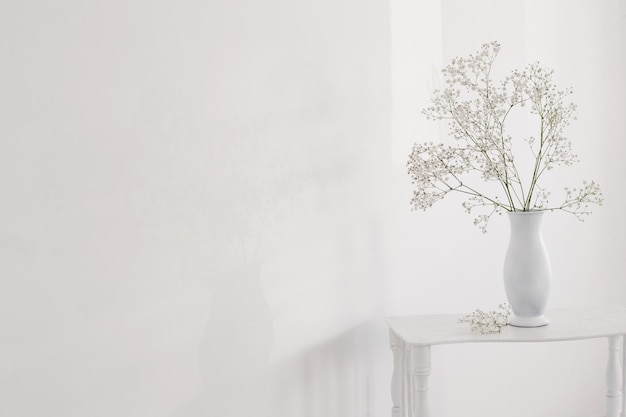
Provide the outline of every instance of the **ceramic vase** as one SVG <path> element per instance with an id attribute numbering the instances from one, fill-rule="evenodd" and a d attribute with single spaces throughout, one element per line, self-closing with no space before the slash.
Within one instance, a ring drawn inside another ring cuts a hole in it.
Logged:
<path id="1" fill-rule="evenodd" d="M 541 232 L 541 225 L 544 215 L 544 211 L 531 211 L 527 212 L 507 212 L 510 223 L 510 239 L 504 262 L 504 285 L 508 301 L 514 312 L 508 324 L 519 327 L 536 327 L 548 325 L 549 321 L 544 313 L 548 300 L 552 273 L 550 259 Z"/>

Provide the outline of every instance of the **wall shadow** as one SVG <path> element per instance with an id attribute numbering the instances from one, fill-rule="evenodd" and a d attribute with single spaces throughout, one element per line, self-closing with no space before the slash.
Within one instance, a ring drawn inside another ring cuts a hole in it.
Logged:
<path id="1" fill-rule="evenodd" d="M 265 337 L 261 337 L 261 351 L 249 339 L 240 346 L 221 344 L 217 347 L 211 347 L 205 353 L 217 356 L 203 362 L 203 377 L 205 381 L 201 393 L 169 413 L 167 417 L 198 417 L 203 416 L 238 417 L 249 415 L 260 417 L 347 417 L 351 416 L 366 417 L 380 415 L 380 410 L 387 410 L 388 384 L 390 368 L 387 359 L 386 329 L 382 321 L 369 321 L 360 324 L 338 335 L 291 358 L 264 366 Z"/>

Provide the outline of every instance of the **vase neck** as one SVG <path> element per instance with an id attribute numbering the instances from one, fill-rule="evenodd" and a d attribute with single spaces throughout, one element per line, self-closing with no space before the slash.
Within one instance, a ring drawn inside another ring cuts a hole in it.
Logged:
<path id="1" fill-rule="evenodd" d="M 507 212 L 510 221 L 511 229 L 511 233 L 535 233 L 540 231 L 541 223 L 543 219 L 544 211 L 532 211 L 528 212 Z"/>

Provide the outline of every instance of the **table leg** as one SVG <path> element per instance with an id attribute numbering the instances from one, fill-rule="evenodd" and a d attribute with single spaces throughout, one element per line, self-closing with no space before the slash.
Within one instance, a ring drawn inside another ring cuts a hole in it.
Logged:
<path id="1" fill-rule="evenodd" d="M 622 335 L 622 412 L 619 417 L 626 417 L 626 335 Z"/>
<path id="2" fill-rule="evenodd" d="M 406 378 L 406 370 L 405 365 L 406 361 L 405 356 L 405 347 L 403 341 L 390 330 L 390 345 L 393 353 L 394 367 L 391 386 L 392 406 L 392 417 L 406 417 L 406 400 L 405 396 L 406 390 L 405 384 Z"/>
<path id="3" fill-rule="evenodd" d="M 414 397 L 411 406 L 413 412 L 412 416 L 417 417 L 430 417 L 428 397 L 429 383 L 428 379 L 431 371 L 431 346 L 411 346 L 411 391 Z"/>
<path id="4" fill-rule="evenodd" d="M 620 346 L 621 336 L 612 336 L 608 338 L 609 348 L 609 352 L 606 373 L 606 383 L 607 389 L 606 396 L 605 417 L 619 417 L 620 411 L 622 404 L 621 386 L 622 382 L 622 367 L 620 363 L 620 358 L 621 348 Z"/>

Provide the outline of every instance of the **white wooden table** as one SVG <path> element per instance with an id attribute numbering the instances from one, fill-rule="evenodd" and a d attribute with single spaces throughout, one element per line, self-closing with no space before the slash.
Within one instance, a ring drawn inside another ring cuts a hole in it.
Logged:
<path id="1" fill-rule="evenodd" d="M 606 410 L 605 417 L 626 417 L 626 396 L 622 396 L 622 387 L 626 386 L 626 373 L 624 367 L 626 360 L 624 341 L 626 332 L 626 306 L 606 306 L 605 307 L 553 310 L 545 314 L 551 320 L 548 326 L 534 328 L 504 327 L 500 333 L 484 335 L 470 329 L 469 325 L 456 323 L 462 315 L 429 315 L 387 318 L 390 331 L 390 339 L 394 360 L 394 370 L 392 380 L 392 417 L 430 417 L 428 403 L 429 377 L 431 370 L 431 345 L 437 345 L 459 343 L 524 342 L 542 342 L 567 341 L 607 337 L 609 352 L 606 373 Z"/>

